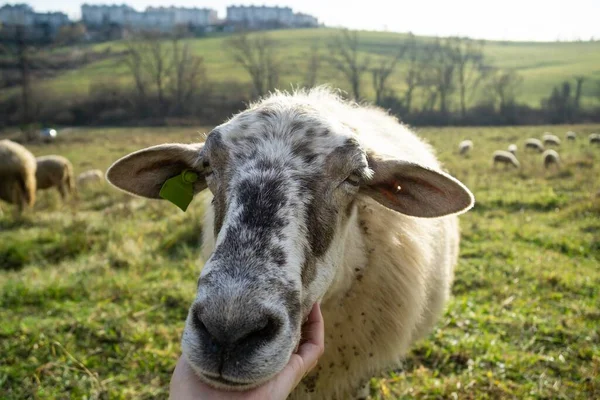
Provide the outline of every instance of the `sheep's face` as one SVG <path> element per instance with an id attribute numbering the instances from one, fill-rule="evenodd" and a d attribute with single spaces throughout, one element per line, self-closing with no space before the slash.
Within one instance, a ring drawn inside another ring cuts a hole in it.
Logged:
<path id="1" fill-rule="evenodd" d="M 302 322 L 314 302 L 319 301 L 330 287 L 343 253 L 343 239 L 351 218 L 356 212 L 354 205 L 359 195 L 369 195 L 384 205 L 409 215 L 433 217 L 465 210 L 472 204 L 472 196 L 460 183 L 444 174 L 397 160 L 383 160 L 363 149 L 352 131 L 343 125 L 320 120 L 316 115 L 317 111 L 299 107 L 291 108 L 262 105 L 238 115 L 209 134 L 204 145 L 163 145 L 138 152 L 119 161 L 108 171 L 108 179 L 117 186 L 138 194 L 155 197 L 163 182 L 186 168 L 194 169 L 203 177 L 195 186 L 196 192 L 208 188 L 213 196 L 203 234 L 210 254 L 200 276 L 196 298 L 189 311 L 182 343 L 184 354 L 200 378 L 216 387 L 239 390 L 259 385 L 281 371 L 299 342 Z"/>

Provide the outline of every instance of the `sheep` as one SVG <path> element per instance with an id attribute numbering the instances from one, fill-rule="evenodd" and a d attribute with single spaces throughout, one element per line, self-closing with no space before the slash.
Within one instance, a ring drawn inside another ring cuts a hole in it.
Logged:
<path id="1" fill-rule="evenodd" d="M 103 182 L 104 176 L 101 170 L 97 169 L 94 169 L 83 172 L 77 176 L 76 181 L 78 187 L 83 187 L 92 184 L 98 184 Z"/>
<path id="2" fill-rule="evenodd" d="M 541 153 L 544 151 L 544 147 L 541 141 L 538 139 L 532 138 L 530 138 L 525 141 L 525 149 L 532 149 L 537 151 Z"/>
<path id="3" fill-rule="evenodd" d="M 559 146 L 561 142 L 559 138 L 555 135 L 554 135 L 547 133 L 545 134 L 544 134 L 542 139 L 545 146 L 546 145 L 552 145 Z"/>
<path id="4" fill-rule="evenodd" d="M 556 151 L 552 149 L 547 149 L 542 155 L 543 162 L 545 167 L 547 170 L 550 166 L 551 165 L 555 165 L 557 169 L 560 165 L 560 159 L 559 155 Z"/>
<path id="5" fill-rule="evenodd" d="M 596 133 L 594 133 L 589 135 L 589 143 L 592 144 L 600 144 L 600 134 Z"/>
<path id="6" fill-rule="evenodd" d="M 461 155 L 465 155 L 472 150 L 473 146 L 473 142 L 470 140 L 464 140 L 459 143 L 459 154 Z"/>
<path id="7" fill-rule="evenodd" d="M 568 131 L 565 136 L 568 141 L 575 141 L 577 136 L 575 132 L 571 131 Z"/>
<path id="8" fill-rule="evenodd" d="M 515 155 L 507 151 L 502 150 L 498 150 L 493 153 L 493 166 L 495 167 L 497 163 L 501 163 L 506 166 L 510 164 L 516 168 L 520 168 L 520 164 Z"/>
<path id="9" fill-rule="evenodd" d="M 508 151 L 514 155 L 516 154 L 517 150 L 517 145 L 515 144 L 510 144 L 508 147 Z"/>
<path id="10" fill-rule="evenodd" d="M 63 200 L 66 198 L 67 194 L 74 193 L 74 185 L 73 168 L 71 162 L 67 159 L 58 155 L 49 155 L 36 158 L 37 166 L 36 177 L 38 190 L 43 190 L 56 187 Z"/>
<path id="11" fill-rule="evenodd" d="M 35 158 L 31 152 L 21 145 L 9 140 L 0 140 L 0 199 L 16 205 L 19 213 L 26 208 L 32 207 L 35 203 L 36 173 L 36 165 Z"/>
<path id="12" fill-rule="evenodd" d="M 166 144 L 143 149 L 118 160 L 107 172 L 107 181 L 121 189 L 140 196 L 159 199 L 161 187 L 188 180 L 186 191 L 204 192 L 203 254 L 207 257 L 198 282 L 198 291 L 187 318 L 182 340 L 183 355 L 201 380 L 214 387 L 241 391 L 263 383 L 284 368 L 299 341 L 301 324 L 315 302 L 320 302 L 325 321 L 326 345 L 318 367 L 305 377 L 293 392 L 289 399 L 350 399 L 362 392 L 371 377 L 395 367 L 412 343 L 429 332 L 442 311 L 448 296 L 458 255 L 459 235 L 457 215 L 473 207 L 473 196 L 466 187 L 441 169 L 432 149 L 398 120 L 379 108 L 348 103 L 324 87 L 295 93 L 277 92 L 257 102 L 210 132 L 204 144 Z M 230 352 L 218 343 L 244 350 Z"/>

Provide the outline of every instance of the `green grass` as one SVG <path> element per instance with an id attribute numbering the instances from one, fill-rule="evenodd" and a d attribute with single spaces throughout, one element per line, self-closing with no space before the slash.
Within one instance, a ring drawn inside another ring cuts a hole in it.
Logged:
<path id="1" fill-rule="evenodd" d="M 551 127 L 465 128 L 420 129 L 420 133 L 432 143 L 447 168 L 472 189 L 478 202 L 473 210 L 461 217 L 462 243 L 452 298 L 435 331 L 427 339 L 416 344 L 401 368 L 371 380 L 373 399 L 533 398 L 538 399 L 591 399 L 600 397 L 600 197 L 595 195 L 600 188 L 600 147 L 590 148 L 583 136 L 600 129 L 598 125 Z M 134 198 L 106 186 L 81 191 L 79 201 L 63 205 L 56 192 L 41 192 L 34 211 L 15 221 L 10 205 L 2 204 L 4 215 L 0 219 L 0 397 L 10 399 L 37 398 L 166 398 L 169 379 L 180 351 L 179 342 L 202 262 L 198 262 L 202 208 L 195 200 L 185 214 L 165 203 Z M 55 144 L 30 146 L 35 155 L 59 153 L 72 159 L 77 173 L 90 168 L 107 168 L 113 160 L 135 149 L 169 141 L 190 141 L 198 139 L 198 130 L 186 128 L 140 128 L 132 129 L 85 129 L 71 131 Z M 490 153 L 515 141 L 521 149 L 524 139 L 550 129 L 561 135 L 570 128 L 581 134 L 577 144 L 564 143 L 560 149 L 564 167 L 558 172 L 543 171 L 539 154 L 518 153 L 523 169 L 492 171 Z M 467 158 L 458 157 L 455 145 L 466 136 L 475 141 L 475 151 Z"/>
<path id="2" fill-rule="evenodd" d="M 588 79 L 584 84 L 582 102 L 584 106 L 598 105 L 599 101 L 595 98 L 596 81 L 600 81 L 600 42 L 555 42 L 547 43 L 525 42 L 497 42 L 491 41 L 486 43 L 485 54 L 492 65 L 503 68 L 516 69 L 525 79 L 518 97 L 518 101 L 538 107 L 541 99 L 549 95 L 553 87 L 580 74 Z M 284 88 L 303 83 L 310 46 L 318 45 L 325 54 L 327 41 L 336 31 L 332 29 L 275 30 L 268 33 L 279 45 L 277 54 L 284 62 L 284 70 L 281 76 L 280 86 Z M 69 71 L 42 83 L 40 88 L 60 96 L 75 97 L 87 94 L 91 84 L 115 83 L 128 84 L 132 82 L 125 66 L 118 57 L 93 63 L 76 70 Z M 245 72 L 234 63 L 224 44 L 227 36 L 220 36 L 189 40 L 195 53 L 204 58 L 208 78 L 215 82 L 230 80 L 245 83 L 251 82 Z M 370 56 L 374 59 L 395 53 L 400 40 L 406 37 L 402 34 L 382 32 L 360 32 L 362 56 Z M 327 83 L 349 90 L 349 86 L 337 72 L 323 62 L 318 78 L 321 83 Z M 114 51 L 124 50 L 124 46 L 119 41 L 90 46 L 99 52 L 109 46 Z M 401 67 L 390 82 L 392 88 L 400 92 L 403 88 Z M 374 95 L 371 85 L 371 77 L 365 73 L 363 84 L 365 96 L 372 99 Z M 4 90 L 4 95 L 16 93 L 16 88 Z M 421 42 L 431 38 L 420 37 Z"/>

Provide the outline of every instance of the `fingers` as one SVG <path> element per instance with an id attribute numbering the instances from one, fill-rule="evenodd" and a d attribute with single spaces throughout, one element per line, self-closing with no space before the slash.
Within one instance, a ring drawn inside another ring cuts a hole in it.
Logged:
<path id="1" fill-rule="evenodd" d="M 297 354 L 302 358 L 304 363 L 307 368 L 306 372 L 310 371 L 316 365 L 319 358 L 324 353 L 324 323 L 319 304 L 316 303 L 309 314 L 307 321 L 303 326 L 302 331 L 302 336 L 304 341 L 299 347 Z"/>
<path id="2" fill-rule="evenodd" d="M 276 390 L 282 393 L 290 393 L 300 382 L 305 375 L 317 365 L 318 360 L 324 351 L 324 323 L 319 305 L 315 304 L 309 314 L 307 321 L 303 326 L 303 334 L 304 342 L 299 347 L 297 352 L 292 355 L 288 363 L 284 369 L 278 376 L 274 383 Z"/>

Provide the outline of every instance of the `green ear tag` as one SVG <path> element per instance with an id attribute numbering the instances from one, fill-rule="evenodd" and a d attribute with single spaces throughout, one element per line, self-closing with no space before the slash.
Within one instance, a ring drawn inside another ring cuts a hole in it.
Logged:
<path id="1" fill-rule="evenodd" d="M 184 170 L 182 173 L 165 181 L 159 193 L 160 197 L 169 201 L 177 206 L 185 212 L 193 198 L 194 194 L 193 187 L 193 183 L 197 181 L 198 176 L 195 172 L 188 170 Z"/>

